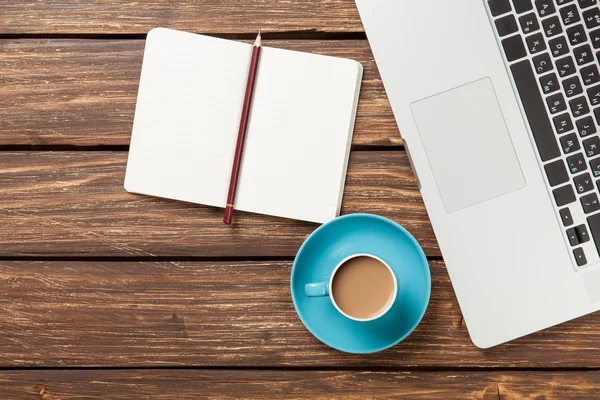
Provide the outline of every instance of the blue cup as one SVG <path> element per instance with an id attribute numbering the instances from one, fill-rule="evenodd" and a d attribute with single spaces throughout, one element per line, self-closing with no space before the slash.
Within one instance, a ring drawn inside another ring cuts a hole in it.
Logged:
<path id="1" fill-rule="evenodd" d="M 329 297 L 333 305 L 341 314 L 350 319 L 359 322 L 368 322 L 384 316 L 391 308 L 394 303 L 397 296 L 398 288 L 397 279 L 393 270 L 383 259 L 371 254 L 360 253 L 360 254 L 351 255 L 341 261 L 333 270 L 328 281 L 305 284 L 305 293 L 307 297 Z M 347 313 L 340 307 L 331 291 L 336 274 L 348 261 L 359 257 L 368 257 L 377 261 L 386 267 L 390 273 L 390 278 L 393 282 L 393 293 L 387 304 L 376 314 L 368 318 L 361 318 L 355 317 Z"/>
<path id="2" fill-rule="evenodd" d="M 401 225 L 382 217 L 369 214 L 350 214 L 333 220 L 321 226 L 310 235 L 301 247 L 295 259 L 291 276 L 291 291 L 294 305 L 299 317 L 308 330 L 318 339 L 329 346 L 344 352 L 360 354 L 377 352 L 393 346 L 405 339 L 419 324 L 427 308 L 431 289 L 430 271 L 425 255 L 416 240 Z M 396 281 L 396 296 L 387 309 L 374 318 L 362 321 L 343 313 L 328 294 L 334 273 L 349 259 L 360 255 L 365 255 L 377 258 L 390 268 Z"/>

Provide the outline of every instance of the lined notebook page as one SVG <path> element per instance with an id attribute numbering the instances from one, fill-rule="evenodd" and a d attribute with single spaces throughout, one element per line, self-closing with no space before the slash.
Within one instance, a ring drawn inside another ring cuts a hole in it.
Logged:
<path id="1" fill-rule="evenodd" d="M 155 29 L 149 34 L 145 52 L 125 184 L 128 191 L 221 207 L 225 206 L 252 46 L 245 44 L 165 29 Z M 262 51 L 235 205 L 235 209 L 316 222 L 326 222 L 339 214 L 362 71 L 362 67 L 355 61 L 264 47 Z"/>

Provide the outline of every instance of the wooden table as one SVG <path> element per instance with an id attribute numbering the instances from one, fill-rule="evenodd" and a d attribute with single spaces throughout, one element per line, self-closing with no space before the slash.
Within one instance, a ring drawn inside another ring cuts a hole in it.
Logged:
<path id="1" fill-rule="evenodd" d="M 3 0 L 0 9 L 0 399 L 26 399 L 303 398 L 511 399 L 597 398 L 600 381 L 600 314 L 592 315 L 489 350 L 478 350 L 470 341 L 353 0 L 145 0 Z M 261 28 L 266 45 L 358 59 L 365 71 L 342 213 L 369 212 L 391 218 L 412 231 L 431 261 L 432 298 L 423 322 L 409 338 L 393 349 L 370 356 L 345 355 L 321 344 L 301 325 L 292 305 L 288 282 L 293 258 L 299 246 L 316 225 L 238 212 L 233 227 L 221 225 L 222 210 L 128 194 L 122 186 L 146 31 L 158 25 L 250 42 Z"/>

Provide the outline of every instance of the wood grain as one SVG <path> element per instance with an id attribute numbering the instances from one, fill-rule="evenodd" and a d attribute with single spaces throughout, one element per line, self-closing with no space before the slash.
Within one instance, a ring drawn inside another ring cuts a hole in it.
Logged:
<path id="1" fill-rule="evenodd" d="M 265 0 L 150 0 L 143 2 L 124 0 L 13 0 L 0 2 L 0 306 L 0 398 L 56 400 L 77 399 L 251 399 L 274 398 L 299 399 L 473 399 L 496 400 L 533 399 L 592 399 L 600 397 L 600 312 L 485 351 L 471 344 L 443 262 L 431 261 L 432 297 L 424 320 L 408 339 L 386 352 L 364 356 L 347 355 L 324 346 L 303 327 L 294 310 L 289 293 L 290 258 L 317 225 L 239 212 L 232 228 L 221 225 L 222 210 L 125 193 L 123 186 L 126 152 L 10 152 L 15 149 L 126 148 L 129 142 L 146 31 L 159 26 L 248 40 L 260 29 L 266 33 L 265 45 L 357 59 L 365 70 L 353 144 L 355 150 L 390 148 L 382 151 L 353 151 L 341 213 L 372 212 L 400 222 L 414 234 L 429 256 L 441 255 L 404 151 L 397 148 L 403 144 L 353 0 L 289 1 Z M 79 367 L 124 369 L 83 369 Z"/>
<path id="2" fill-rule="evenodd" d="M 255 33 L 260 29 L 264 32 L 358 32 L 363 30 L 354 0 L 285 1 L 269 0 L 180 0 L 176 1 L 164 0 L 149 0 L 142 2 L 126 0 L 48 0 L 44 1 L 12 0 L 0 3 L 0 33 L 19 34 L 29 33 L 40 34 L 90 34 L 134 34 L 145 33 L 153 27 L 161 26 L 198 32 L 223 33 L 239 33 L 250 32 Z"/>
<path id="3" fill-rule="evenodd" d="M 123 187 L 127 153 L 123 152 L 0 152 L 0 245 L 0 257 L 217 257 L 293 257 L 304 240 L 318 225 L 279 218 L 239 212 L 231 226 L 222 225 L 222 209 L 126 193 Z M 361 212 L 379 214 L 403 224 L 419 241 L 428 255 L 440 255 L 419 191 L 405 153 L 401 151 L 383 152 L 358 152 L 351 154 L 341 214 Z"/>
<path id="4" fill-rule="evenodd" d="M 0 372 L 0 395 L 13 400 L 122 399 L 213 399 L 217 400 L 274 398 L 291 400 L 310 399 L 337 399 L 350 400 L 363 399 L 448 400 L 504 400 L 527 399 L 561 400 L 565 399 L 586 400 L 597 398 L 600 388 L 600 371 L 578 372 L 430 372 L 314 371 L 240 371 L 218 370 L 147 370 L 101 371 L 59 370 L 55 371 L 28 371 Z"/>
<path id="5" fill-rule="evenodd" d="M 304 328 L 294 310 L 289 289 L 291 262 L 94 262 L 60 261 L 50 262 L 0 261 L 0 310 L 2 317 L 0 328 L 0 367 L 60 367 L 69 366 L 92 367 L 156 367 L 167 366 L 275 368 L 285 366 L 319 368 L 498 368 L 600 368 L 600 314 L 594 314 L 488 350 L 478 349 L 471 343 L 443 263 L 431 260 L 432 292 L 430 304 L 422 322 L 412 335 L 399 345 L 378 354 L 361 356 L 345 354 L 329 348 L 316 339 Z"/>
<path id="6" fill-rule="evenodd" d="M 144 40 L 95 40 L 33 39 L 29 40 L 0 40 L 0 145 L 73 145 L 78 146 L 129 145 L 143 52 Z M 362 146 L 375 145 L 379 146 L 400 145 L 402 142 L 368 43 L 364 40 L 342 41 L 300 41 L 266 40 L 264 45 L 282 48 L 355 59 L 364 65 L 364 76 L 353 143 Z"/>

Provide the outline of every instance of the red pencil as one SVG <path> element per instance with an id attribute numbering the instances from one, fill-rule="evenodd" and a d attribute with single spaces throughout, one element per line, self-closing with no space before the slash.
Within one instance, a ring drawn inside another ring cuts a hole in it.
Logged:
<path id="1" fill-rule="evenodd" d="M 254 45 L 250 65 L 245 95 L 240 123 L 231 176 L 223 222 L 227 225 L 231 223 L 234 205 L 241 162 L 248 123 L 254 90 L 255 83 L 258 67 L 261 49 L 261 36 L 260 30 Z"/>

